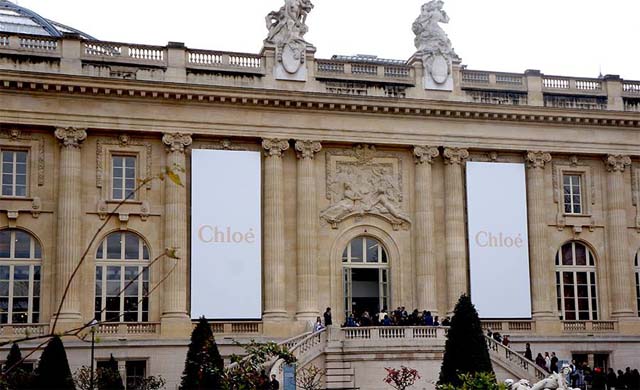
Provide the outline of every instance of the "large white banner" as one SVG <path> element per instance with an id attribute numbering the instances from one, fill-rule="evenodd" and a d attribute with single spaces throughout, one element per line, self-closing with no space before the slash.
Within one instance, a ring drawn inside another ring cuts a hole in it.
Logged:
<path id="1" fill-rule="evenodd" d="M 261 157 L 259 152 L 206 150 L 192 150 L 191 271 L 191 317 L 195 318 L 203 315 L 210 319 L 260 319 L 262 310 L 261 261 Z"/>
<path id="2" fill-rule="evenodd" d="M 531 307 L 528 244 L 526 189 L 524 164 L 500 163 L 467 162 L 467 173 L 468 241 L 469 241 L 471 297 L 481 318 L 531 318 Z"/>

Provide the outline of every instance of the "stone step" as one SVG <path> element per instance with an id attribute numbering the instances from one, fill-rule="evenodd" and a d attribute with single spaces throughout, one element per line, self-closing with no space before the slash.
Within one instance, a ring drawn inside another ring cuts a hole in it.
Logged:
<path id="1" fill-rule="evenodd" d="M 354 369 L 350 368 L 337 368 L 328 370 L 325 376 L 342 375 L 355 375 L 355 373 Z"/>
<path id="2" fill-rule="evenodd" d="M 326 375 L 325 377 L 326 383 L 351 383 L 352 379 L 353 379 L 353 375 Z"/>
<path id="3" fill-rule="evenodd" d="M 342 360 L 338 360 L 332 361 L 327 359 L 325 363 L 325 367 L 327 370 L 336 369 L 347 369 L 351 368 L 351 363 L 349 362 L 343 362 Z"/>

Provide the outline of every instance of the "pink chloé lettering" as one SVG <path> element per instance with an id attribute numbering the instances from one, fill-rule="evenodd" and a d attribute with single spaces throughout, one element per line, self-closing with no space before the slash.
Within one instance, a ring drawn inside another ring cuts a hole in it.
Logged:
<path id="1" fill-rule="evenodd" d="M 236 231 L 229 226 L 223 227 L 207 225 L 201 225 L 198 230 L 198 237 L 201 242 L 206 243 L 234 243 L 238 244 L 245 243 L 255 243 L 256 239 L 253 227 L 249 229 L 246 232 Z"/>

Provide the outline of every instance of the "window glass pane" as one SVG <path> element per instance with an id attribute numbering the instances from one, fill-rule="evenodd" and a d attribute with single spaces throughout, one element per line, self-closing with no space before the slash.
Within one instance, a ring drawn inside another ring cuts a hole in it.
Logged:
<path id="1" fill-rule="evenodd" d="M 13 291 L 14 299 L 16 298 L 14 297 L 28 297 L 29 295 L 29 282 L 27 281 L 14 281 L 13 287 Z"/>
<path id="2" fill-rule="evenodd" d="M 107 259 L 121 259 L 121 233 L 111 233 L 107 238 Z"/>
<path id="3" fill-rule="evenodd" d="M 367 262 L 372 263 L 376 263 L 379 261 L 378 256 L 378 250 L 379 246 L 377 241 L 373 239 L 369 238 L 366 238 L 366 258 Z"/>
<path id="4" fill-rule="evenodd" d="M 131 157 L 127 157 L 126 160 L 125 164 L 127 168 L 135 168 L 135 163 L 136 159 L 137 158 L 129 156 Z"/>
<path id="5" fill-rule="evenodd" d="M 9 295 L 9 282 L 7 281 L 0 281 L 0 296 L 3 297 L 8 297 Z"/>
<path id="6" fill-rule="evenodd" d="M 13 152 L 9 151 L 3 151 L 2 154 L 2 159 L 3 163 L 6 162 L 13 162 Z"/>
<path id="7" fill-rule="evenodd" d="M 2 195 L 5 196 L 12 196 L 13 194 L 13 189 L 11 185 L 3 185 L 2 188 Z M 3 174 L 3 178 L 4 180 L 4 176 Z"/>
<path id="8" fill-rule="evenodd" d="M 144 242 L 143 243 L 143 259 L 145 260 L 149 260 L 149 252 L 148 248 Z"/>
<path id="9" fill-rule="evenodd" d="M 351 262 L 362 262 L 363 260 L 363 238 L 359 237 L 360 238 L 356 238 L 351 241 Z"/>
<path id="10" fill-rule="evenodd" d="M 13 184 L 13 175 L 4 173 L 2 176 L 2 183 L 3 185 L 7 185 L 9 186 Z M 6 172 L 6 171 L 7 170 L 3 171 Z"/>
<path id="11" fill-rule="evenodd" d="M 41 275 L 41 267 L 39 266 L 34 266 L 34 280 L 36 281 L 40 281 Z"/>
<path id="12" fill-rule="evenodd" d="M 39 296 L 40 294 L 40 282 L 34 281 L 33 288 L 33 295 L 35 296 Z"/>
<path id="13" fill-rule="evenodd" d="M 348 260 L 348 252 L 347 248 L 345 248 L 342 255 L 342 260 L 343 262 L 347 262 Z"/>
<path id="14" fill-rule="evenodd" d="M 136 234 L 130 233 L 125 233 L 125 259 L 139 259 L 139 239 Z"/>
<path id="15" fill-rule="evenodd" d="M 113 159 L 114 173 L 116 167 L 121 168 L 123 165 L 123 158 L 119 156 L 114 156 Z"/>
<path id="16" fill-rule="evenodd" d="M 34 239 L 34 256 L 32 256 L 36 259 L 40 259 L 42 258 L 41 247 L 39 243 Z"/>
<path id="17" fill-rule="evenodd" d="M 10 256 L 10 249 L 11 231 L 9 230 L 4 230 L 0 231 L 0 258 L 9 258 Z"/>
<path id="18" fill-rule="evenodd" d="M 17 162 L 22 164 L 26 164 L 27 160 L 27 152 L 25 151 L 18 151 L 20 152 L 16 152 L 16 160 Z"/>
<path id="19" fill-rule="evenodd" d="M 13 311 L 16 312 L 26 312 L 28 309 L 28 298 L 26 297 L 22 298 L 15 298 L 14 296 L 13 303 Z"/>
<path id="20" fill-rule="evenodd" d="M 563 245 L 562 250 L 562 264 L 565 265 L 573 265 L 573 259 L 572 246 L 570 242 L 569 244 L 567 244 Z"/>
<path id="21" fill-rule="evenodd" d="M 103 259 L 103 248 L 104 240 L 99 246 L 97 250 L 96 257 L 98 259 Z"/>
<path id="22" fill-rule="evenodd" d="M 4 280 L 8 281 L 10 278 L 10 266 L 0 266 L 0 280 Z"/>
<path id="23" fill-rule="evenodd" d="M 19 230 L 15 230 L 15 258 L 30 258 L 30 244 L 31 242 L 30 235 L 25 232 Z"/>
<path id="24" fill-rule="evenodd" d="M 29 280 L 29 266 L 15 266 L 14 269 L 14 280 Z"/>

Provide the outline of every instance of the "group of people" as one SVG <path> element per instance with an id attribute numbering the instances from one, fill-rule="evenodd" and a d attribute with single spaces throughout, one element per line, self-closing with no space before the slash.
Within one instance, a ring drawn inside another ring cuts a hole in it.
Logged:
<path id="1" fill-rule="evenodd" d="M 636 369 L 632 370 L 628 366 L 625 371 L 619 370 L 616 372 L 611 367 L 606 371 L 600 367 L 590 368 L 587 362 L 577 363 L 573 359 L 569 365 L 571 369 L 566 381 L 574 388 L 597 390 L 640 390 L 640 372 Z M 535 359 L 535 363 L 540 367 L 552 373 L 558 373 L 560 369 L 559 364 L 559 360 L 555 353 L 544 352 L 544 354 L 538 353 Z M 526 343 L 525 357 L 533 362 L 531 348 L 529 343 Z"/>
<path id="2" fill-rule="evenodd" d="M 403 305 L 390 312 L 385 308 L 378 313 L 372 314 L 365 310 L 360 313 L 349 313 L 343 326 L 346 327 L 386 326 L 450 326 L 450 318 L 448 317 L 441 321 L 438 316 L 432 315 L 431 311 L 425 310 L 421 312 L 417 309 L 409 314 Z"/>
<path id="3" fill-rule="evenodd" d="M 272 375 L 270 380 L 268 376 L 265 371 L 266 370 L 262 370 L 260 375 L 258 379 L 258 383 L 256 389 L 259 390 L 280 390 L 280 382 L 276 379 L 276 375 Z"/>

